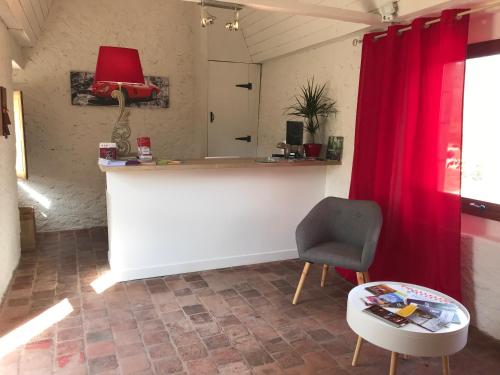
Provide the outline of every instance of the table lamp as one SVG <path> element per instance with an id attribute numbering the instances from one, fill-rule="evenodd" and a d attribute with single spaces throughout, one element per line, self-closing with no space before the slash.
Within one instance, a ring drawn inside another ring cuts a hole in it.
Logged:
<path id="1" fill-rule="evenodd" d="M 119 116 L 113 128 L 112 137 L 112 142 L 117 143 L 117 151 L 119 156 L 124 156 L 129 154 L 131 149 L 129 138 L 131 134 L 131 130 L 128 121 L 128 112 L 125 111 L 126 97 L 124 92 L 127 88 L 121 87 L 125 84 L 144 84 L 144 78 L 140 60 L 138 50 L 134 49 L 108 46 L 100 46 L 94 78 L 94 84 L 99 83 L 108 83 L 118 85 L 118 88 L 112 91 L 111 97 L 117 100 L 119 105 Z"/>

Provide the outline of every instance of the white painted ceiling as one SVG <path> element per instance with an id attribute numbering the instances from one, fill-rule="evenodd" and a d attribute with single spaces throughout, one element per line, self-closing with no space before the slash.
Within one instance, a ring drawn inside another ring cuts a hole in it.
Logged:
<path id="1" fill-rule="evenodd" d="M 329 18 L 322 18 L 291 14 L 285 12 L 275 12 L 257 9 L 247 6 L 240 12 L 241 20 L 241 28 L 251 57 L 254 62 L 258 63 L 332 40 L 339 39 L 356 32 L 380 29 L 384 29 L 388 26 L 382 23 L 374 26 L 359 23 L 345 22 Z M 481 3 L 487 3 L 489 0 L 472 0 L 468 1 L 452 0 L 402 0 L 398 1 L 399 9 L 399 16 L 402 21 L 409 20 L 422 15 L 430 15 L 447 8 L 469 6 L 476 6 Z M 378 14 L 377 9 L 390 4 L 391 0 L 303 0 L 299 1 L 291 0 L 290 3 L 318 5 L 346 9 L 368 13 L 372 12 Z M 240 3 L 252 3 L 252 0 L 248 0 Z M 279 0 L 276 0 L 276 3 L 283 3 Z M 255 0 L 256 4 L 262 1 Z M 267 1 L 272 4 L 273 0 Z"/>
<path id="2" fill-rule="evenodd" d="M 358 15 L 369 14 L 378 14 L 378 9 L 391 3 L 391 0 L 224 0 L 228 2 L 246 4 L 241 13 L 241 29 L 252 61 L 257 63 L 281 56 L 315 45 L 345 37 L 351 34 L 377 29 L 385 29 L 386 25 L 381 23 L 377 25 L 342 21 L 338 19 L 350 19 L 348 15 L 342 14 L 343 10 L 356 11 Z M 0 18 L 6 25 L 13 37 L 21 47 L 32 47 L 39 38 L 51 7 L 53 0 L 0 0 Z M 491 2 L 491 0 L 399 0 L 399 15 L 403 22 L 419 16 L 433 14 L 443 9 L 455 7 L 473 7 L 479 4 Z M 274 11 L 257 9 L 255 4 L 266 5 L 270 9 L 274 7 Z M 315 13 L 318 17 L 300 15 Z M 198 3 L 200 0 L 183 0 Z"/>
<path id="3" fill-rule="evenodd" d="M 20 46 L 27 47 L 33 46 L 38 39 L 42 31 L 44 23 L 48 16 L 52 2 L 52 0 L 0 0 L 0 17 L 13 37 Z"/>

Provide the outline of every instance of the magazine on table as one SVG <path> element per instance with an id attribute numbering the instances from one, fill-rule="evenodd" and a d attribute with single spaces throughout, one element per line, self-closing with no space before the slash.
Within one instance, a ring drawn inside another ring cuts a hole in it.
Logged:
<path id="1" fill-rule="evenodd" d="M 420 306 L 424 306 L 428 308 L 435 308 L 441 310 L 451 311 L 455 311 L 457 310 L 457 306 L 453 304 L 449 303 L 444 303 L 434 302 L 416 299 L 408 298 L 406 303 L 412 303 L 416 304 Z"/>
<path id="2" fill-rule="evenodd" d="M 436 310 L 430 311 L 424 307 L 420 307 L 412 314 L 408 318 L 411 322 L 420 326 L 430 331 L 435 332 L 439 330 L 444 327 L 447 327 L 452 321 L 455 313 L 450 311 L 440 310 Z"/>
<path id="3" fill-rule="evenodd" d="M 460 319 L 458 313 L 458 307 L 442 297 L 436 296 L 424 290 L 419 290 L 415 288 L 406 286 L 402 283 L 402 290 L 397 290 L 385 284 L 380 284 L 364 288 L 374 295 L 363 297 L 362 301 L 369 307 L 363 311 L 382 319 L 391 325 L 399 327 L 410 322 L 420 326 L 432 332 L 436 332 L 444 327 L 448 327 L 451 323 L 460 324 Z M 402 319 L 406 319 L 406 323 L 401 325 L 397 324 L 397 319 L 393 318 L 391 314 L 395 315 Z M 394 314 L 386 308 L 400 308 Z"/>
<path id="4" fill-rule="evenodd" d="M 424 301 L 444 303 L 449 303 L 449 300 L 443 296 L 439 296 L 433 293 L 427 291 L 423 289 L 416 288 L 405 284 L 399 285 L 399 290 L 405 294 L 409 299 L 423 300 Z"/>
<path id="5" fill-rule="evenodd" d="M 380 306 L 376 305 L 373 305 L 363 310 L 363 311 L 371 315 L 376 318 L 380 319 L 389 324 L 393 326 L 398 328 L 408 324 L 409 320 L 394 313 Z"/>
<path id="6" fill-rule="evenodd" d="M 385 294 L 392 293 L 396 292 L 396 290 L 392 288 L 385 284 L 378 284 L 380 285 L 369 286 L 371 287 L 366 287 L 365 289 L 374 295 L 377 296 Z"/>
<path id="7" fill-rule="evenodd" d="M 408 317 L 414 313 L 417 310 L 418 306 L 414 304 L 409 304 L 395 312 L 397 314 L 403 317 Z"/>
<path id="8" fill-rule="evenodd" d="M 415 304 L 422 308 L 432 313 L 437 316 L 441 315 L 440 313 L 444 311 L 450 313 L 452 317 L 451 322 L 455 324 L 460 324 L 460 320 L 459 316 L 457 312 L 459 308 L 455 305 L 450 303 L 441 303 L 435 302 L 425 301 L 414 299 L 407 299 L 407 303 Z"/>
<path id="9" fill-rule="evenodd" d="M 362 299 L 367 306 L 376 305 L 395 308 L 401 308 L 405 306 L 404 296 L 397 292 L 393 292 L 395 293 L 391 293 L 375 296 L 368 296 Z"/>

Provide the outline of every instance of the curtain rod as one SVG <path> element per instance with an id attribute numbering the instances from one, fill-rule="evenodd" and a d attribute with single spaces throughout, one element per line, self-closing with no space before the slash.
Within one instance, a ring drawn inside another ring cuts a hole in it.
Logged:
<path id="1" fill-rule="evenodd" d="M 492 8 L 500 6 L 500 1 L 494 1 L 496 2 L 489 3 L 479 7 L 458 13 L 456 17 L 458 19 L 466 15 L 475 13 L 486 10 Z M 439 17 L 429 21 L 424 24 L 425 28 L 433 24 L 438 23 L 442 20 Z M 398 30 L 398 33 L 402 33 L 411 30 L 413 26 L 409 26 L 405 27 Z M 375 40 L 377 40 L 385 37 L 389 34 L 386 33 L 380 34 L 374 37 Z M 362 43 L 362 39 L 353 39 L 353 45 L 356 46 Z"/>

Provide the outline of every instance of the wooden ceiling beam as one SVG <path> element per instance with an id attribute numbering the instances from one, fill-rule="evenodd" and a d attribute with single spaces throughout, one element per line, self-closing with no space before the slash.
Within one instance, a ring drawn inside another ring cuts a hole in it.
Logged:
<path id="1" fill-rule="evenodd" d="M 272 12 L 280 12 L 292 15 L 298 15 L 329 19 L 347 22 L 369 25 L 373 26 L 382 24 L 380 16 L 375 14 L 334 7 L 319 5 L 307 4 L 294 0 L 224 0 L 224 3 L 230 3 L 242 5 L 250 8 Z M 199 0 L 184 0 L 186 1 L 199 2 Z"/>

